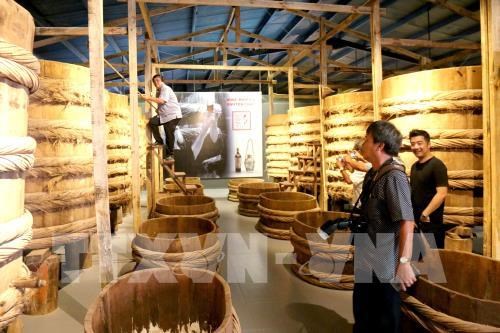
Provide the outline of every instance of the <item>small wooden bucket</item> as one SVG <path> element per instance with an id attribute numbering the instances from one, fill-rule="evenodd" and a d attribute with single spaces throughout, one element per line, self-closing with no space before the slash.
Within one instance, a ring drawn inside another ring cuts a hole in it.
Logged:
<path id="1" fill-rule="evenodd" d="M 237 202 L 239 201 L 238 196 L 238 189 L 239 185 L 246 183 L 261 183 L 265 181 L 263 179 L 255 178 L 236 178 L 238 179 L 233 179 L 229 180 L 228 185 L 229 190 L 228 199 L 230 201 Z"/>
<path id="2" fill-rule="evenodd" d="M 216 208 L 215 199 L 201 195 L 190 195 L 188 196 L 170 196 L 159 199 L 156 205 L 156 217 L 179 216 L 187 216 L 205 218 L 211 220 L 215 224 L 219 216 L 218 209 Z"/>
<path id="3" fill-rule="evenodd" d="M 238 188 L 238 194 L 239 202 L 238 211 L 240 215 L 255 217 L 259 216 L 258 206 L 259 202 L 259 194 L 266 192 L 272 192 L 279 191 L 279 183 L 262 182 L 260 183 L 247 183 L 241 184 Z"/>

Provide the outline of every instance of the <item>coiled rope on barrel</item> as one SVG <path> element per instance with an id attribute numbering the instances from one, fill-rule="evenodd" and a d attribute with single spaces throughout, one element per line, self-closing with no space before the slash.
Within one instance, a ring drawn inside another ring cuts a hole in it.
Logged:
<path id="1" fill-rule="evenodd" d="M 29 211 L 25 211 L 21 216 L 1 225 L 0 242 L 0 263 L 9 260 L 14 256 L 20 253 L 32 239 L 32 231 L 33 217 Z"/>
<path id="2" fill-rule="evenodd" d="M 413 96 L 399 96 L 382 100 L 382 106 L 381 113 L 391 116 L 396 116 L 402 114 L 440 112 L 453 112 L 462 111 L 460 112 L 479 111 L 482 109 L 482 89 L 463 89 L 465 90 L 441 91 L 426 92 Z"/>
<path id="3" fill-rule="evenodd" d="M 219 212 L 217 208 L 215 208 L 215 209 L 209 212 L 200 214 L 188 214 L 184 215 L 170 214 L 165 214 L 161 212 L 155 211 L 153 215 L 156 217 L 177 217 L 175 218 L 184 217 L 194 217 L 208 219 L 214 222 L 220 217 Z"/>
<path id="4" fill-rule="evenodd" d="M 500 328 L 467 321 L 446 314 L 436 310 L 420 301 L 416 298 L 402 292 L 402 310 L 412 318 L 432 332 L 447 332 L 451 331 L 466 332 L 500 332 Z"/>
<path id="5" fill-rule="evenodd" d="M 34 93 L 39 87 L 39 80 L 38 75 L 40 71 L 40 64 L 37 58 L 32 53 L 25 49 L 0 38 L 0 77 L 4 77 L 10 80 L 26 87 L 29 89 L 30 93 Z"/>
<path id="6" fill-rule="evenodd" d="M 289 229 L 281 229 L 271 228 L 267 226 L 263 223 L 261 219 L 259 219 L 255 227 L 257 231 L 258 231 L 272 238 L 286 240 L 290 239 L 290 233 Z"/>
<path id="7" fill-rule="evenodd" d="M 363 115 L 370 112 L 373 112 L 373 102 L 352 102 L 350 103 L 344 103 L 327 106 L 325 110 L 328 114 L 342 114 L 351 113 L 354 119 L 352 120 L 356 122 L 360 120 L 353 116 L 359 115 Z M 372 118 L 368 121 L 373 121 L 373 116 Z"/>
<path id="8" fill-rule="evenodd" d="M 354 287 L 354 276 L 350 275 L 342 275 L 338 274 L 321 272 L 312 270 L 308 267 L 310 263 L 306 262 L 305 264 L 301 265 L 297 263 L 292 265 L 292 270 L 302 279 L 311 284 L 323 287 L 332 289 L 345 290 L 352 290 Z"/>
<path id="9" fill-rule="evenodd" d="M 32 167 L 34 163 L 34 153 L 36 146 L 36 141 L 30 137 L 0 137 L 0 172 L 25 171 Z"/>
<path id="10" fill-rule="evenodd" d="M 158 252 L 149 250 L 138 245 L 136 238 L 132 242 L 132 256 L 139 264 L 142 263 L 151 264 L 156 267 L 181 267 L 204 268 L 206 269 L 217 263 L 221 257 L 221 246 L 218 239 L 212 246 L 202 249 L 189 252 L 172 253 Z"/>

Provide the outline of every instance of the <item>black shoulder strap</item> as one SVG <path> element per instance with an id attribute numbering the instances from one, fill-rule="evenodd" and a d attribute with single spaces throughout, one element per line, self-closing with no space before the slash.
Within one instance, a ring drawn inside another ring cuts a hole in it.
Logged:
<path id="1" fill-rule="evenodd" d="M 364 196 L 369 195 L 373 189 L 376 184 L 382 177 L 383 176 L 392 171 L 395 170 L 402 172 L 406 175 L 404 166 L 399 164 L 391 163 L 389 164 L 383 165 L 377 172 L 373 178 L 370 183 L 367 192 L 363 191 L 361 195 L 358 198 L 356 202 L 351 210 L 350 215 L 351 219 L 354 212 L 359 202 Z"/>

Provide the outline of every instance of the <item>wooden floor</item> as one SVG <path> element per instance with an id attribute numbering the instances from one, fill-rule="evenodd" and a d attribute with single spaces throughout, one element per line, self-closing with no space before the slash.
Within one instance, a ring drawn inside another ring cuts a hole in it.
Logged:
<path id="1" fill-rule="evenodd" d="M 204 191 L 207 195 L 215 198 L 221 216 L 218 222 L 223 233 L 227 233 L 224 249 L 225 256 L 221 273 L 230 284 L 233 304 L 240 319 L 243 332 L 247 333 L 268 332 L 278 333 L 333 332 L 351 332 L 353 320 L 352 309 L 352 292 L 331 290 L 310 285 L 297 278 L 283 262 L 292 260 L 291 254 L 292 248 L 290 242 L 270 239 L 257 232 L 254 227 L 258 218 L 244 217 L 237 214 L 237 203 L 227 201 L 227 189 Z M 23 316 L 24 333 L 83 332 L 82 322 L 88 307 L 96 297 L 99 291 L 97 257 L 94 255 L 94 265 L 90 268 L 80 272 L 63 270 L 63 281 L 65 285 L 59 292 L 59 309 L 45 316 Z M 131 259 L 130 242 L 134 237 L 130 215 L 120 227 L 116 235 L 112 237 L 114 258 L 115 276 L 128 272 L 134 265 Z"/>

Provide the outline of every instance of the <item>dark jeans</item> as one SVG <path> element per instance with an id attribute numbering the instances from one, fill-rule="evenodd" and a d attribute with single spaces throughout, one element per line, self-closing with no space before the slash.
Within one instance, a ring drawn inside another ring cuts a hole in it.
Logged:
<path id="1" fill-rule="evenodd" d="M 354 333 L 377 332 L 392 333 L 400 332 L 400 322 L 401 312 L 400 307 L 401 301 L 399 293 L 390 283 L 381 283 L 374 277 L 372 283 L 355 283 L 353 295 L 353 309 L 355 321 L 353 329 Z"/>
<path id="2" fill-rule="evenodd" d="M 173 155 L 173 150 L 175 139 L 174 135 L 175 129 L 181 118 L 177 118 L 165 123 L 161 124 L 159 116 L 155 116 L 150 119 L 148 125 L 156 141 L 156 143 L 164 145 L 164 157 Z M 166 137 L 166 142 L 164 143 L 160 134 L 158 126 L 163 125 L 165 131 Z"/>

